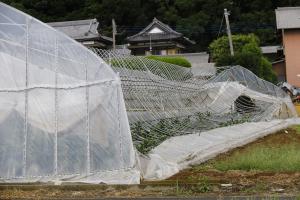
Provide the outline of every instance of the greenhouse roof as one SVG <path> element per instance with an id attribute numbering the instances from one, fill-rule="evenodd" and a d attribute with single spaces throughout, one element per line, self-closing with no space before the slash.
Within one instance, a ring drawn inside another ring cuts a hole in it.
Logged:
<path id="1" fill-rule="evenodd" d="M 112 42 L 112 39 L 108 37 L 102 35 L 98 32 L 99 26 L 99 22 L 95 19 L 89 19 L 85 20 L 70 21 L 56 22 L 52 22 L 47 24 L 62 32 L 74 39 L 79 40 L 84 40 L 97 38 L 108 41 L 108 42 Z"/>

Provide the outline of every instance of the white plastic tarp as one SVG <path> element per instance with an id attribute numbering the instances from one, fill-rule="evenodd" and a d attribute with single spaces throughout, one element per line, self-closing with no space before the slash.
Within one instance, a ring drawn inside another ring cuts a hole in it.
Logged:
<path id="1" fill-rule="evenodd" d="M 117 184 L 124 183 L 128 184 L 139 183 L 139 171 L 135 169 L 135 154 L 133 146 L 119 77 L 104 61 L 82 45 L 34 18 L 4 4 L 0 2 L 0 138 L 0 182 L 28 182 L 39 181 L 48 182 L 73 181 L 98 183 L 103 182 Z"/>

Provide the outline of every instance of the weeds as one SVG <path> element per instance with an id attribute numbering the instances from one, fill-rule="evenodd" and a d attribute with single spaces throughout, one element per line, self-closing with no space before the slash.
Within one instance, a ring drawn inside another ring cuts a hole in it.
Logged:
<path id="1" fill-rule="evenodd" d="M 257 147 L 247 152 L 242 153 L 240 152 L 236 152 L 229 158 L 225 160 L 219 161 L 212 164 L 217 169 L 222 171 L 233 170 L 244 170 L 248 171 L 253 170 L 267 171 L 278 172 L 286 171 L 293 172 L 300 171 L 300 155 L 299 157 L 300 150 L 300 146 L 296 144 L 287 144 L 280 147 L 275 148 L 269 147 Z"/>

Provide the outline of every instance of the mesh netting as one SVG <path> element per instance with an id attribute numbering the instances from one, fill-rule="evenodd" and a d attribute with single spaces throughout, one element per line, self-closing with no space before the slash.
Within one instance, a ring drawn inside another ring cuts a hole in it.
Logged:
<path id="1" fill-rule="evenodd" d="M 194 76 L 190 68 L 186 68 L 150 59 L 143 57 L 131 56 L 126 52 L 91 49 L 108 63 L 120 75 L 122 82 L 122 87 L 133 139 L 136 147 L 141 153 L 147 153 L 156 146 L 168 138 L 175 136 L 193 133 L 200 133 L 206 130 L 246 122 L 254 122 L 279 118 L 286 118 L 296 116 L 289 97 L 279 88 L 273 84 L 259 78 L 250 71 L 240 66 L 235 66 L 219 69 L 217 75 L 208 75 L 206 69 Z"/>

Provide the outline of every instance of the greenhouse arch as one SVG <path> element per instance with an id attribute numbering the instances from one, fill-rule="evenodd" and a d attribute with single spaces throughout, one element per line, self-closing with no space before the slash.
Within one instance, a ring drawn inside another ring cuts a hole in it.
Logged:
<path id="1" fill-rule="evenodd" d="M 0 2 L 0 68 L 1 72 L 0 89 L 0 138 L 0 181 L 9 182 L 56 181 L 62 180 L 86 182 L 139 183 L 139 173 L 134 169 L 135 157 L 124 103 L 120 80 L 116 73 L 100 58 L 83 46 L 61 33 L 34 18 L 4 4 Z"/>

